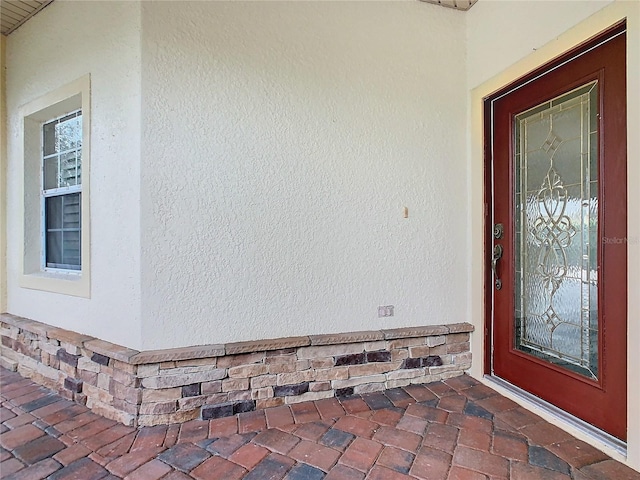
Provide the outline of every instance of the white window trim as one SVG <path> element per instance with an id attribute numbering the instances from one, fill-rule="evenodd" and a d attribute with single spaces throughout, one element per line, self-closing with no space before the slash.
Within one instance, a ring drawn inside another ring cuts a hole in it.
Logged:
<path id="1" fill-rule="evenodd" d="M 20 287 L 69 295 L 90 298 L 91 245 L 90 236 L 90 133 L 91 129 L 90 90 L 90 74 L 76 80 L 28 103 L 21 108 L 20 117 L 22 121 L 20 148 L 22 148 L 20 165 L 21 191 L 20 213 L 23 220 L 23 226 L 20 230 L 21 236 L 21 262 Z M 41 133 L 42 123 L 78 109 L 82 110 L 83 121 L 82 172 L 83 178 L 81 202 L 81 270 L 70 270 L 45 268 L 42 263 L 44 243 L 41 238 L 44 233 L 42 222 L 44 214 L 42 196 L 42 176 Z M 37 160 L 26 156 L 36 151 L 40 153 Z M 36 124 L 38 128 L 38 135 L 34 135 Z"/>

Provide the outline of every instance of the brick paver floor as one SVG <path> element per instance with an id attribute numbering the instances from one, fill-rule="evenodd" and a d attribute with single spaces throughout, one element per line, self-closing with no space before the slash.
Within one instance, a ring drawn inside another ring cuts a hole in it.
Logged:
<path id="1" fill-rule="evenodd" d="M 416 479 L 435 480 L 542 479 L 547 480 L 640 479 L 640 474 L 613 460 L 594 448 L 574 438 L 466 375 L 445 381 L 337 399 L 328 399 L 254 412 L 208 421 L 194 420 L 181 425 L 130 428 L 105 419 L 12 372 L 0 368 L 0 475 L 3 479 L 104 480 L 123 478 L 127 480 L 175 480 L 194 479 L 299 480 Z"/>

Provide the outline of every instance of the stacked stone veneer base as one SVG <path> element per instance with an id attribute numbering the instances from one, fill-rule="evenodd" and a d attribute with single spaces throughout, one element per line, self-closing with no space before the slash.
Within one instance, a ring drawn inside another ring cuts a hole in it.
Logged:
<path id="1" fill-rule="evenodd" d="M 98 414 L 132 426 L 178 423 L 198 418 L 209 419 L 259 409 L 317 399 L 376 391 L 416 383 L 427 383 L 459 375 L 471 366 L 469 335 L 474 328 L 468 323 L 298 337 L 140 352 L 91 337 L 15 316 L 0 314 L 1 356 L 2 365 L 57 391 L 66 398 L 85 404 Z"/>

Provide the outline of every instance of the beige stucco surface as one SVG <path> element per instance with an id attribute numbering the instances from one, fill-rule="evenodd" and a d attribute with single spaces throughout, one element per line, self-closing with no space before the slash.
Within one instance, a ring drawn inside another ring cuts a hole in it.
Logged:
<path id="1" fill-rule="evenodd" d="M 6 244 L 7 240 L 6 229 L 6 202 L 7 198 L 6 193 L 6 163 L 7 153 L 6 149 L 7 141 L 6 134 L 7 130 L 6 125 L 6 73 L 5 64 L 6 42 L 4 37 L 0 35 L 0 311 L 6 311 L 7 291 L 6 254 Z"/>
<path id="2" fill-rule="evenodd" d="M 55 2 L 6 38 L 8 128 L 7 133 L 7 311 L 121 344 L 140 345 L 140 198 L 140 5 L 132 2 Z M 60 294 L 21 286 L 22 256 L 21 231 L 23 227 L 22 208 L 22 118 L 23 108 L 87 74 L 91 76 L 92 93 L 91 170 L 89 180 L 92 193 L 90 212 L 84 211 L 83 215 L 90 214 L 91 244 L 91 290 L 88 298 Z"/>
<path id="3" fill-rule="evenodd" d="M 222 342 L 455 322 L 466 315 L 466 300 L 450 302 L 450 292 L 466 280 L 465 250 L 467 225 L 462 214 L 466 207 L 465 114 L 464 13 L 418 2 L 195 2 L 185 9 L 181 2 L 149 2 L 142 5 L 142 45 L 142 281 L 143 348 L 156 348 L 200 342 Z M 394 317 L 378 318 L 378 305 L 395 305 Z"/>
<path id="4" fill-rule="evenodd" d="M 20 230 L 20 107 L 85 73 L 91 73 L 92 117 L 91 228 L 91 295 L 87 300 L 21 287 L 15 280 L 21 269 L 18 237 L 9 236 L 9 312 L 141 349 L 149 349 L 286 336 L 457 322 L 466 315 L 465 301 L 449 303 L 447 293 L 465 279 L 465 218 L 451 214 L 465 210 L 465 147 L 458 136 L 466 124 L 464 73 L 464 13 L 417 3 L 326 3 L 160 2 L 130 3 L 55 2 L 8 38 L 10 63 L 9 221 L 12 231 Z M 395 317 L 378 319 L 377 305 L 395 305 Z"/>

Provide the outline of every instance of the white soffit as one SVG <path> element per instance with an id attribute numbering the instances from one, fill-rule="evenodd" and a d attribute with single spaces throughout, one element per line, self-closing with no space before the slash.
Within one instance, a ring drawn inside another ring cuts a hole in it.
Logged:
<path id="1" fill-rule="evenodd" d="M 446 7 L 464 11 L 468 10 L 479 0 L 420 0 L 427 3 L 439 5 Z"/>
<path id="2" fill-rule="evenodd" d="M 5 36 L 11 33 L 54 0 L 0 0 L 0 33 Z M 424 2 L 465 11 L 472 7 L 478 0 L 420 0 Z"/>
<path id="3" fill-rule="evenodd" d="M 0 0 L 0 33 L 5 36 L 8 35 L 54 0 Z"/>

